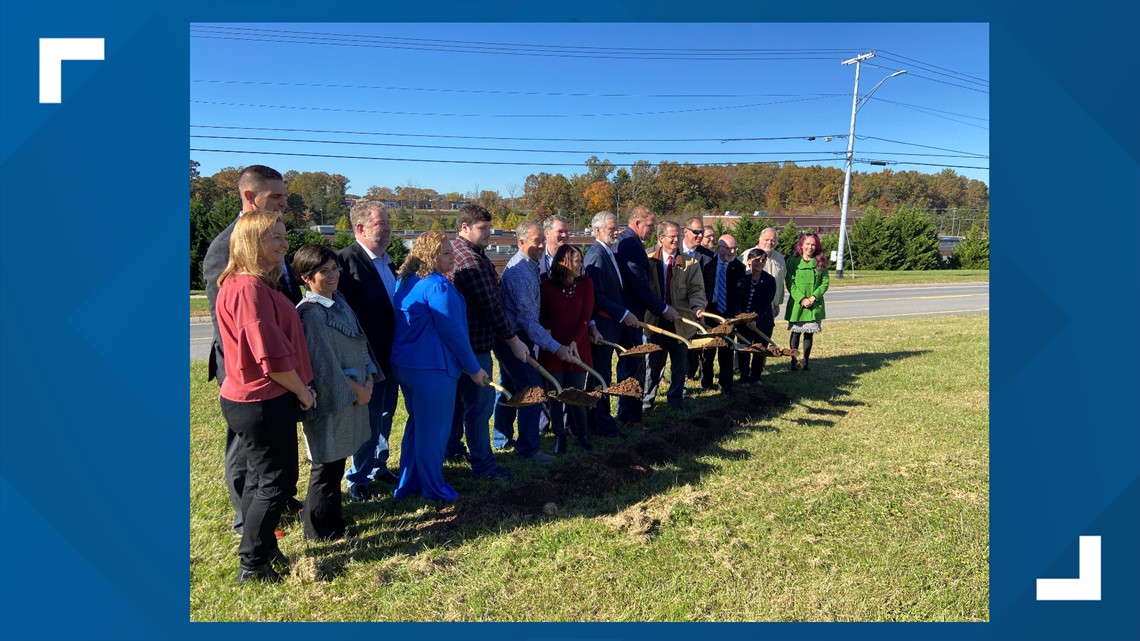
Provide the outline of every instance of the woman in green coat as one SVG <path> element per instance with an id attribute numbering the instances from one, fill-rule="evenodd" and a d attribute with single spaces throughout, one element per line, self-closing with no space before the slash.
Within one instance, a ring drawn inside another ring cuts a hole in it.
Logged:
<path id="1" fill-rule="evenodd" d="M 799 349 L 801 334 L 803 338 L 803 350 L 802 369 L 808 370 L 814 334 L 822 331 L 821 323 L 825 316 L 824 294 L 829 286 L 828 266 L 818 235 L 806 234 L 799 239 L 787 264 L 786 286 L 789 293 L 789 303 L 786 307 L 785 318 L 789 323 L 791 349 Z M 801 369 L 801 363 L 795 358 L 791 358 L 791 370 Z"/>

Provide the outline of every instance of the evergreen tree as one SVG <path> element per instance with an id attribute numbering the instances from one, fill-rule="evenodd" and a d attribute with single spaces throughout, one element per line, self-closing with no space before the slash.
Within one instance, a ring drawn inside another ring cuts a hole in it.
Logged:
<path id="1" fill-rule="evenodd" d="M 387 249 L 387 253 L 397 268 L 401 266 L 409 253 L 409 249 L 405 246 L 402 238 L 393 235 Z"/>
<path id="2" fill-rule="evenodd" d="M 800 236 L 793 220 L 789 220 L 783 229 L 779 232 L 777 241 L 776 250 L 787 258 L 791 257 L 795 246 L 798 241 Z"/>
<path id="3" fill-rule="evenodd" d="M 352 230 L 352 226 L 349 218 L 347 214 L 340 217 L 335 225 L 335 229 L 338 231 L 342 231 L 347 232 Z"/>
<path id="4" fill-rule="evenodd" d="M 850 251 L 854 263 L 853 268 L 868 270 L 891 270 L 898 269 L 902 262 L 902 245 L 895 230 L 876 209 L 868 209 L 860 220 L 853 224 L 849 233 Z"/>
<path id="5" fill-rule="evenodd" d="M 967 233 L 966 237 L 957 247 L 954 252 L 954 256 L 963 269 L 989 269 L 989 242 L 988 235 L 984 234 L 975 224 Z"/>
<path id="6" fill-rule="evenodd" d="M 912 205 L 904 205 L 887 221 L 901 243 L 901 252 L 899 269 L 908 270 L 933 270 L 940 269 L 943 263 L 939 247 L 939 242 L 930 217 L 924 210 Z"/>

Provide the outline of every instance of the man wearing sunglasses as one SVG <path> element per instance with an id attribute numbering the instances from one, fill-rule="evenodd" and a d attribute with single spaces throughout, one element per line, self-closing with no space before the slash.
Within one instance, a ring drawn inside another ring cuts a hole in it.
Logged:
<path id="1" fill-rule="evenodd" d="M 685 222 L 680 250 L 682 254 L 696 261 L 700 267 L 706 292 L 714 292 L 717 265 L 715 253 L 703 246 L 703 239 L 707 232 L 710 236 L 712 231 L 706 232 L 702 217 L 692 217 Z M 696 378 L 700 374 L 701 389 L 710 390 L 719 389 L 714 382 L 714 356 L 717 350 L 710 348 L 701 350 L 693 350 L 689 355 L 688 378 Z"/>

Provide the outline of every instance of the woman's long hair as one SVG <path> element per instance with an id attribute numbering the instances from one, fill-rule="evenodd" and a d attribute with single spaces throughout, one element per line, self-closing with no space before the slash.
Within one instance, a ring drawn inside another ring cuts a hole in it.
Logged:
<path id="1" fill-rule="evenodd" d="M 405 261 L 399 269 L 398 276 L 403 278 L 412 273 L 422 278 L 427 276 L 435 270 L 436 261 L 443 243 L 446 239 L 446 235 L 439 231 L 427 231 L 420 235 L 414 243 Z"/>
<path id="2" fill-rule="evenodd" d="M 574 245 L 568 243 L 558 248 L 552 258 L 550 271 L 550 275 L 553 280 L 563 288 L 567 288 L 575 282 L 575 278 L 571 273 L 570 263 L 572 252 L 577 252 L 580 260 L 582 259 L 580 250 Z"/>
<path id="3" fill-rule="evenodd" d="M 261 263 L 261 241 L 275 225 L 283 222 L 279 213 L 265 211 L 252 211 L 241 215 L 237 220 L 229 242 L 229 260 L 227 266 L 217 281 L 219 288 L 230 274 L 249 274 L 259 278 L 271 287 L 276 287 L 282 275 L 282 265 L 278 263 L 267 269 Z"/>
<path id="4" fill-rule="evenodd" d="M 794 248 L 794 254 L 798 254 L 805 260 L 810 260 L 814 259 L 817 270 L 823 272 L 828 270 L 828 260 L 824 252 L 819 236 L 813 233 L 801 235 Z M 803 256 L 803 242 L 809 237 L 814 239 L 816 246 L 815 255 L 811 257 Z"/>

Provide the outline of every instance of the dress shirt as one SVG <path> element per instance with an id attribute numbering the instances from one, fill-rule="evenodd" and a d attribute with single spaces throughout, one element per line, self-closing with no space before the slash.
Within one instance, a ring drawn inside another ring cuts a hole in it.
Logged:
<path id="1" fill-rule="evenodd" d="M 538 262 L 529 259 L 524 252 L 519 251 L 511 258 L 503 272 L 501 279 L 502 306 L 508 319 L 516 326 L 521 328 L 532 343 L 550 352 L 556 352 L 561 346 L 539 322 L 540 304 L 540 287 L 541 281 Z"/>
<path id="2" fill-rule="evenodd" d="M 357 241 L 357 242 L 369 257 L 377 271 L 385 287 L 386 292 L 390 300 L 394 298 L 396 287 L 396 278 L 390 266 L 394 263 L 386 251 L 379 255 L 375 254 L 368 248 Z"/>

